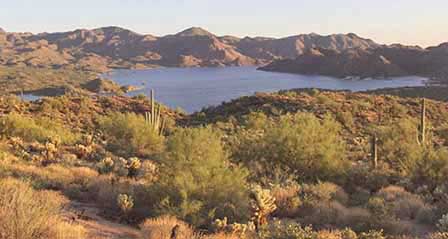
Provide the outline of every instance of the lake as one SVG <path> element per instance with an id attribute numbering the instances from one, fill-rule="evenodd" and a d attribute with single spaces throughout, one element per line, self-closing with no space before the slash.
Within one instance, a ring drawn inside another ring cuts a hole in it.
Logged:
<path id="1" fill-rule="evenodd" d="M 273 92 L 286 89 L 303 88 L 315 88 L 360 91 L 382 88 L 389 88 L 409 86 L 423 86 L 426 79 L 421 77 L 400 77 L 388 79 L 377 79 L 347 80 L 321 76 L 311 76 L 258 71 L 255 67 L 226 67 L 222 68 L 164 68 L 145 70 L 118 70 L 106 74 L 103 76 L 113 80 L 121 85 L 130 85 L 141 87 L 141 89 L 128 94 L 132 96 L 144 93 L 148 95 L 151 89 L 155 90 L 156 99 L 169 107 L 175 108 L 179 107 L 188 112 L 198 111 L 205 107 L 222 103 L 242 96 L 251 95 L 257 92 Z"/>

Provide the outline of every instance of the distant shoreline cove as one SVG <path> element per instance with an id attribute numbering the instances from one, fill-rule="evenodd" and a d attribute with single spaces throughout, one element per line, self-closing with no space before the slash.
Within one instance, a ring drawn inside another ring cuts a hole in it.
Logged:
<path id="1" fill-rule="evenodd" d="M 214 106 L 244 96 L 252 95 L 257 92 L 264 92 L 269 93 L 284 90 L 303 88 L 317 88 L 331 90 L 348 90 L 356 92 L 386 88 L 409 87 L 425 86 L 429 80 L 428 78 L 416 76 L 382 78 L 370 78 L 360 79 L 356 77 L 345 79 L 319 75 L 304 75 L 288 73 L 281 73 L 257 70 L 257 67 L 197 67 L 193 68 L 158 68 L 143 70 L 116 70 L 103 74 L 102 77 L 108 78 L 123 86 L 130 85 L 141 89 L 130 92 L 126 95 L 131 96 L 142 94 L 148 95 L 151 89 L 155 90 L 157 100 L 172 108 L 181 108 L 190 113 L 200 110 L 205 107 Z"/>

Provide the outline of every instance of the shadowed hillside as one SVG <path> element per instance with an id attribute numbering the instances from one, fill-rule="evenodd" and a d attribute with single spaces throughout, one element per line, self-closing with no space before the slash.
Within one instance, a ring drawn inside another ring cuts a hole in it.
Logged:
<path id="1" fill-rule="evenodd" d="M 448 53 L 446 43 L 441 45 L 424 49 L 417 47 L 411 47 L 399 45 L 386 46 L 368 49 L 361 48 L 345 50 L 312 49 L 294 59 L 289 59 L 277 60 L 266 66 L 260 70 L 304 74 L 333 76 L 343 78 L 348 77 L 371 78 L 384 78 L 398 76 L 412 76 L 414 75 L 427 77 L 438 83 L 446 83 L 448 80 Z"/>

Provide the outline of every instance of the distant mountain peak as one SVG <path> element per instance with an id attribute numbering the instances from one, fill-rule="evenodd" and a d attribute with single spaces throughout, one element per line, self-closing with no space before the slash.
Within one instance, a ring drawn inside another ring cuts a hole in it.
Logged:
<path id="1" fill-rule="evenodd" d="M 349 33 L 345 35 L 351 38 L 362 38 L 357 35 L 358 34 L 353 33 Z"/>
<path id="2" fill-rule="evenodd" d="M 198 27 L 192 27 L 176 34 L 176 36 L 213 36 L 215 35 L 206 30 L 202 28 Z"/>
<path id="3" fill-rule="evenodd" d="M 0 33 L 6 33 L 6 31 L 2 28 L 0 26 Z"/>
<path id="4" fill-rule="evenodd" d="M 109 26 L 105 27 L 99 28 L 92 30 L 95 31 L 100 31 L 108 33 L 120 33 L 125 32 L 134 34 L 138 35 L 138 34 L 132 31 L 121 27 L 115 26 Z"/>

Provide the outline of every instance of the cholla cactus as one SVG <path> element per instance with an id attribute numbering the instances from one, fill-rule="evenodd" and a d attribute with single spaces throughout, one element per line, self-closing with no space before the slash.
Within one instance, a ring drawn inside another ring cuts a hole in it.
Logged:
<path id="1" fill-rule="evenodd" d="M 52 161 L 54 158 L 54 156 L 57 152 L 58 151 L 57 146 L 56 144 L 51 142 L 47 142 L 45 145 L 44 150 L 42 153 L 44 157 L 47 162 Z"/>
<path id="2" fill-rule="evenodd" d="M 212 227 L 215 229 L 213 230 L 220 231 L 224 231 L 226 230 L 228 225 L 228 221 L 227 217 L 224 217 L 224 219 L 217 219 L 213 222 Z"/>
<path id="3" fill-rule="evenodd" d="M 88 158 L 94 151 L 94 147 L 91 145 L 87 146 L 80 144 L 78 144 L 74 147 L 76 147 L 76 155 L 81 158 Z"/>
<path id="4" fill-rule="evenodd" d="M 448 232 L 443 232 L 439 233 L 433 233 L 428 236 L 428 239 L 448 239 Z"/>
<path id="5" fill-rule="evenodd" d="M 437 228 L 438 228 L 440 232 L 448 232 L 448 214 L 446 214 L 438 221 Z"/>
<path id="6" fill-rule="evenodd" d="M 145 115 L 145 121 L 151 128 L 153 130 L 159 135 L 163 135 L 165 125 L 165 121 L 161 115 L 161 108 L 159 104 L 156 108 L 156 106 L 154 92 L 154 90 L 151 90 L 151 112 L 146 112 Z"/>
<path id="7" fill-rule="evenodd" d="M 102 159 L 98 165 L 98 171 L 101 173 L 106 174 L 112 172 L 114 168 L 115 163 L 114 162 L 112 158 L 109 157 L 105 157 L 107 158 Z"/>
<path id="8" fill-rule="evenodd" d="M 134 201 L 132 197 L 126 194 L 119 194 L 117 198 L 117 204 L 120 209 L 124 215 L 126 215 L 131 211 L 134 206 Z"/>
<path id="9" fill-rule="evenodd" d="M 257 186 L 253 188 L 251 193 L 253 214 L 252 220 L 254 223 L 257 231 L 263 225 L 267 224 L 267 220 L 270 214 L 272 214 L 277 208 L 275 202 L 275 198 L 271 194 L 269 190 L 262 189 L 261 187 Z"/>
<path id="10" fill-rule="evenodd" d="M 216 219 L 214 223 L 213 224 L 213 228 L 218 232 L 223 232 L 230 233 L 233 235 L 239 235 L 242 237 L 250 232 L 252 232 L 255 230 L 255 226 L 253 222 L 249 222 L 248 224 L 240 224 L 238 223 L 228 224 L 228 220 L 225 216 L 224 219 Z"/>
<path id="11" fill-rule="evenodd" d="M 130 158 L 129 158 L 127 162 L 126 167 L 128 171 L 128 177 L 136 177 L 138 174 L 139 169 L 141 168 L 141 162 L 138 158 L 134 157 Z"/>
<path id="12" fill-rule="evenodd" d="M 10 143 L 13 148 L 13 149 L 17 150 L 21 150 L 25 149 L 24 145 L 24 141 L 21 138 L 17 137 L 11 137 L 10 139 Z"/>
<path id="13" fill-rule="evenodd" d="M 92 135 L 83 135 L 82 138 L 84 144 L 87 145 L 92 145 L 94 142 L 94 136 Z"/>

